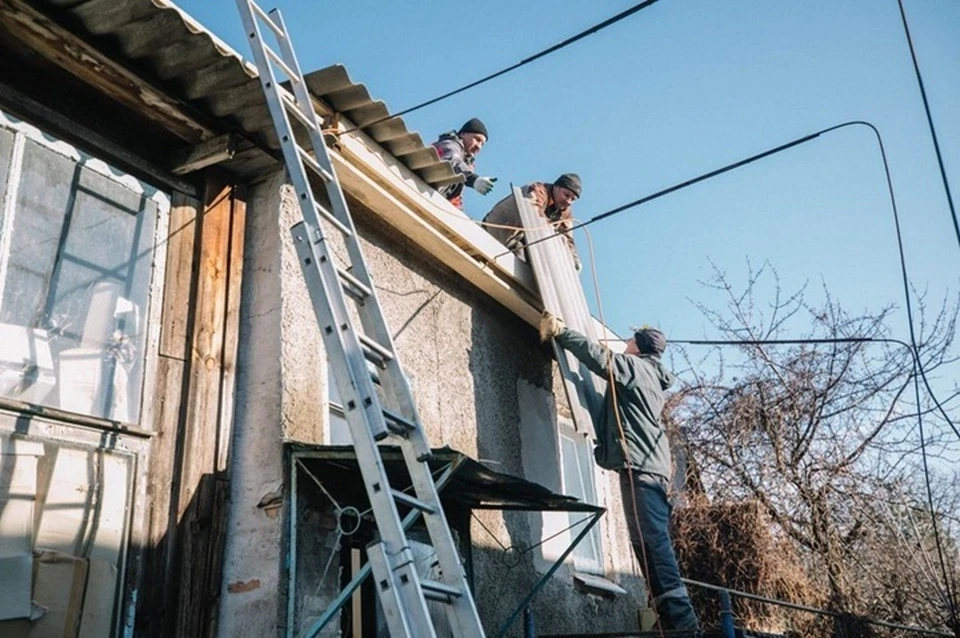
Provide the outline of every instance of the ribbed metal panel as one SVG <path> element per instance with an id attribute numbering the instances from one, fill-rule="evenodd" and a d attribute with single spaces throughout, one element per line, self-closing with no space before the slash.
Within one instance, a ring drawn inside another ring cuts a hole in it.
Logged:
<path id="1" fill-rule="evenodd" d="M 152 83 L 197 111 L 223 123 L 223 131 L 236 130 L 244 132 L 259 146 L 274 151 L 279 149 L 258 81 L 255 67 L 169 0 L 28 0 L 35 6 L 108 55 L 149 79 Z M 373 99 L 364 85 L 353 82 L 342 65 L 334 65 L 305 75 L 312 93 L 357 126 L 431 186 L 440 186 L 460 179 L 447 162 L 438 159 L 432 147 L 426 146 L 418 133 L 409 131 L 400 117 L 373 124 L 390 114 L 383 101 Z M 269 162 L 261 149 L 249 144 L 222 168 L 244 176 L 268 166 Z"/>

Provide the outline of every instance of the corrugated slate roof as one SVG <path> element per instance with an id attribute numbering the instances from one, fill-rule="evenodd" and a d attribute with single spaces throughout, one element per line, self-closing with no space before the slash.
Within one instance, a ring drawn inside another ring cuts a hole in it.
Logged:
<path id="1" fill-rule="evenodd" d="M 224 132 L 235 129 L 244 132 L 255 144 L 241 145 L 234 159 L 222 166 L 245 177 L 271 165 L 276 161 L 256 146 L 278 152 L 279 147 L 260 86 L 256 68 L 208 30 L 169 0 L 28 0 L 34 5 L 108 55 L 123 63 L 190 107 L 224 124 Z M 334 65 L 305 75 L 312 93 L 363 131 L 430 185 L 440 186 L 460 179 L 447 162 L 438 159 L 432 147 L 426 146 L 419 134 L 408 130 L 400 117 L 373 124 L 390 114 L 386 104 L 372 98 L 364 85 L 353 82 L 342 65 Z"/>

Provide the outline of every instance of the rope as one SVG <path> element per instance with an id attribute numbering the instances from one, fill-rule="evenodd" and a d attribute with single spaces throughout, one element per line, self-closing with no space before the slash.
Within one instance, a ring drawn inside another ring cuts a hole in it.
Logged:
<path id="1" fill-rule="evenodd" d="M 608 389 L 614 410 L 631 491 L 631 509 L 638 536 L 640 540 L 640 552 L 643 573 L 647 584 L 647 591 L 648 605 L 656 611 L 644 538 L 637 508 L 636 490 L 633 478 L 633 469 L 627 461 L 629 457 L 626 442 L 625 431 L 621 418 L 613 369 L 613 351 L 606 347 L 607 359 Z M 587 238 L 588 254 L 590 261 L 592 277 L 599 318 L 601 325 L 606 326 L 603 311 L 603 307 L 595 259 L 595 253 L 592 238 L 590 231 L 584 228 L 584 232 Z M 659 613 L 655 613 L 657 630 L 661 638 L 665 636 Z"/>

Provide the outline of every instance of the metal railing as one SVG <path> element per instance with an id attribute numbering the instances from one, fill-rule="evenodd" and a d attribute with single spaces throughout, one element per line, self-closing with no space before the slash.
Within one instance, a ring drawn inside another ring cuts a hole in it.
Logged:
<path id="1" fill-rule="evenodd" d="M 722 626 L 725 638 L 735 638 L 731 597 L 732 596 L 813 614 L 834 617 L 842 617 L 848 614 L 780 600 L 689 579 L 683 578 L 685 584 L 718 592 L 720 596 Z M 857 620 L 876 626 L 925 635 L 947 638 L 956 638 L 956 634 L 942 631 L 884 621 L 861 616 L 855 616 Z"/>

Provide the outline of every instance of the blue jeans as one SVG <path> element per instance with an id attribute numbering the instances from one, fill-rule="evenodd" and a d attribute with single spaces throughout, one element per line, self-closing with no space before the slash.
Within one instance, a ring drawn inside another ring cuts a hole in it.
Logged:
<path id="1" fill-rule="evenodd" d="M 621 492 L 632 544 L 653 596 L 654 605 L 663 629 L 699 629 L 699 622 L 681 578 L 669 531 L 669 519 L 672 508 L 667 499 L 666 489 L 668 485 L 667 479 L 659 475 L 624 469 L 620 471 Z"/>

